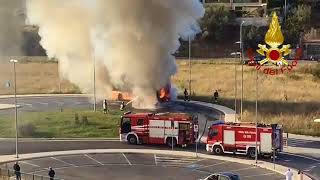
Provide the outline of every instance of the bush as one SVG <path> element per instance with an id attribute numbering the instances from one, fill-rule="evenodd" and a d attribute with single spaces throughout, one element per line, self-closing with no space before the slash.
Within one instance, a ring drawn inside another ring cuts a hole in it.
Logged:
<path id="1" fill-rule="evenodd" d="M 289 74 L 289 78 L 294 80 L 298 80 L 303 79 L 301 77 L 295 74 Z"/>
<path id="2" fill-rule="evenodd" d="M 80 124 L 79 117 L 78 113 L 75 113 L 75 118 L 74 116 L 75 123 L 76 125 Z"/>
<path id="3" fill-rule="evenodd" d="M 30 123 L 22 125 L 19 128 L 19 130 L 20 136 L 25 137 L 33 137 L 36 133 L 36 128 L 34 124 Z"/>
<path id="4" fill-rule="evenodd" d="M 82 116 L 82 117 L 81 121 L 82 119 L 81 124 L 84 125 L 88 125 L 89 123 L 88 124 L 88 119 L 86 115 Z"/>
<path id="5" fill-rule="evenodd" d="M 316 67 L 315 68 L 315 70 L 314 68 L 312 72 L 311 72 L 314 77 L 318 79 L 320 79 L 320 66 L 318 63 Z"/>

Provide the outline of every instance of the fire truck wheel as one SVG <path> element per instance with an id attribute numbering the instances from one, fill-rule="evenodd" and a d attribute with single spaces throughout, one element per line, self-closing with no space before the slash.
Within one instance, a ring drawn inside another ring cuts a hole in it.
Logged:
<path id="1" fill-rule="evenodd" d="M 251 148 L 253 147 L 249 148 L 247 152 L 247 156 L 251 158 L 255 158 L 255 148 Z"/>
<path id="2" fill-rule="evenodd" d="M 175 147 L 177 144 L 177 142 L 175 138 L 173 138 L 173 141 L 171 137 L 168 137 L 166 141 L 166 143 L 168 147 L 173 147 L 171 146 Z M 173 144 L 172 145 L 172 143 L 173 143 Z"/>
<path id="3" fill-rule="evenodd" d="M 214 146 L 213 149 L 213 153 L 216 154 L 220 155 L 223 154 L 223 151 L 221 147 L 219 146 Z"/>
<path id="4" fill-rule="evenodd" d="M 137 144 L 137 138 L 133 135 L 129 135 L 127 139 L 130 145 L 131 144 Z"/>

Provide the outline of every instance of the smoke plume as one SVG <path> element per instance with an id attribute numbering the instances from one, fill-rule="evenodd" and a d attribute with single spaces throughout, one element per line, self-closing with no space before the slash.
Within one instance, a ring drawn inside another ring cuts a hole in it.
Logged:
<path id="1" fill-rule="evenodd" d="M 1 0 L 0 3 L 0 56 L 17 56 L 21 55 L 22 33 L 22 31 L 24 23 L 23 8 L 23 4 L 24 4 L 22 0 Z"/>
<path id="2" fill-rule="evenodd" d="M 46 49 L 48 56 L 59 58 L 60 73 L 63 77 L 78 85 L 84 93 L 93 93 L 93 62 L 96 61 L 96 77 L 97 91 L 101 99 L 110 95 L 113 88 L 131 91 L 135 96 L 139 96 L 140 105 L 145 107 L 154 104 L 156 91 L 170 82 L 170 78 L 176 71 L 175 57 L 171 55 L 180 47 L 179 38 L 187 40 L 189 36 L 193 37 L 200 31 L 197 20 L 204 15 L 204 9 L 199 0 L 76 0 L 27 0 L 27 11 L 28 23 L 39 26 L 39 34 L 42 38 L 41 45 Z"/>

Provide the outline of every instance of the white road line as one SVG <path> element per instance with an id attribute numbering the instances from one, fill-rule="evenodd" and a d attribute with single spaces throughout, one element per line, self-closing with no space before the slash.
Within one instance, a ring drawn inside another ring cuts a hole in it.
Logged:
<path id="1" fill-rule="evenodd" d="M 95 162 L 101 165 L 105 165 L 104 164 L 95 159 L 90 156 L 86 154 L 83 155 Z"/>
<path id="2" fill-rule="evenodd" d="M 132 164 L 131 163 L 125 155 L 126 154 L 122 153 L 123 156 L 131 167 Z"/>
<path id="3" fill-rule="evenodd" d="M 195 171 L 199 172 L 210 175 L 214 173 L 209 172 L 196 169 L 191 170 L 194 171 Z"/>
<path id="4" fill-rule="evenodd" d="M 210 165 L 204 166 L 202 166 L 196 169 L 201 169 L 214 166 L 228 163 L 230 162 L 225 161 L 223 162 L 222 162 Z"/>
<path id="5" fill-rule="evenodd" d="M 236 172 L 245 170 L 254 169 L 258 167 L 248 167 L 246 168 L 237 169 L 233 170 L 229 170 L 232 172 Z"/>
<path id="6" fill-rule="evenodd" d="M 74 167 L 79 167 L 75 165 L 64 161 L 60 159 L 53 157 L 50 158 L 53 159 L 57 161 L 61 162 L 65 164 L 67 164 Z"/>
<path id="7" fill-rule="evenodd" d="M 273 175 L 276 173 L 266 173 L 264 174 L 260 174 L 254 175 L 244 176 L 244 178 L 254 177 L 265 176 Z"/>
<path id="8" fill-rule="evenodd" d="M 32 104 L 24 103 L 18 103 L 17 105 L 23 106 L 27 106 L 32 107 L 33 105 Z"/>
<path id="9" fill-rule="evenodd" d="M 25 161 L 21 161 L 20 163 L 30 165 L 36 167 L 40 167 L 40 166 L 35 164 L 29 163 Z"/>
<path id="10" fill-rule="evenodd" d="M 315 165 L 311 166 L 307 168 L 304 169 L 304 171 L 308 172 L 317 167 L 318 166 Z"/>
<path id="11" fill-rule="evenodd" d="M 284 152 L 282 152 L 282 154 L 291 155 L 291 156 L 295 156 L 307 159 L 315 161 L 319 163 L 320 163 L 320 160 L 313 158 L 301 155 L 297 154 L 293 154 Z"/>
<path id="12" fill-rule="evenodd" d="M 202 161 L 207 160 L 205 159 L 201 159 L 194 162 L 188 163 L 185 164 L 185 166 L 199 165 L 200 166 L 199 164 L 196 164 Z"/>
<path id="13" fill-rule="evenodd" d="M 38 104 L 44 105 L 48 106 L 49 103 L 38 102 Z"/>
<path id="14" fill-rule="evenodd" d="M 155 153 L 154 156 L 155 164 L 157 167 L 157 157 Z"/>
<path id="15" fill-rule="evenodd" d="M 83 102 L 75 102 L 72 104 L 77 105 L 83 104 Z"/>
<path id="16" fill-rule="evenodd" d="M 286 162 L 290 162 L 292 160 L 288 159 L 279 158 L 277 159 L 282 160 Z"/>

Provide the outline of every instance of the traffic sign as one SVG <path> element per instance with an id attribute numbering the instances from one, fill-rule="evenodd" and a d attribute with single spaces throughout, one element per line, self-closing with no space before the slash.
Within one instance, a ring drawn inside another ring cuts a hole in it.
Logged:
<path id="1" fill-rule="evenodd" d="M 8 79 L 5 83 L 5 87 L 8 88 L 10 88 L 11 87 L 11 83 Z"/>
<path id="2" fill-rule="evenodd" d="M 194 131 L 197 132 L 199 131 L 199 126 L 198 125 L 194 125 Z"/>

